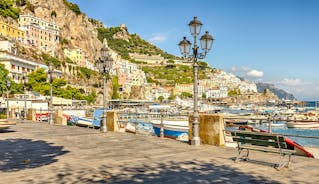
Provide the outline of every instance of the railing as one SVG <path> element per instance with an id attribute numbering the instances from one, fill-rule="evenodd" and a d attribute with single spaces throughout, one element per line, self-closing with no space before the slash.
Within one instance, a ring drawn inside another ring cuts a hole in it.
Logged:
<path id="1" fill-rule="evenodd" d="M 135 130 L 131 131 L 130 130 L 126 130 L 124 131 L 132 132 L 136 134 L 139 132 L 138 129 L 138 125 L 141 123 L 145 124 L 149 124 L 153 128 L 154 122 L 153 124 L 152 120 L 159 120 L 160 122 L 160 138 L 164 137 L 164 133 L 165 127 L 170 126 L 164 124 L 164 121 L 188 121 L 188 117 L 190 117 L 186 114 L 179 114 L 159 113 L 148 113 L 128 112 L 119 112 L 117 113 L 118 119 L 117 123 L 119 124 L 119 127 L 126 128 L 129 124 L 133 124 Z M 185 126 L 177 125 L 172 125 L 175 127 L 183 127 Z"/>
<path id="2" fill-rule="evenodd" d="M 287 129 L 283 124 L 283 127 L 274 127 L 274 122 L 276 122 L 298 121 L 299 120 L 294 120 L 279 118 L 275 118 L 270 116 L 265 118 L 255 118 L 247 117 L 233 116 L 231 117 L 227 117 L 223 118 L 224 124 L 226 128 L 224 136 L 226 141 L 226 135 L 229 132 L 234 130 L 241 125 L 234 124 L 236 123 L 230 124 L 225 123 L 229 120 L 250 121 L 257 121 L 254 123 L 249 124 L 255 126 L 250 126 L 250 127 L 259 129 L 260 131 L 260 127 L 264 127 L 263 131 L 267 131 L 271 133 L 275 130 L 275 133 L 280 134 L 284 136 L 291 137 L 295 137 L 297 141 L 298 140 L 301 141 L 299 140 L 308 139 L 305 142 L 311 141 L 311 138 L 315 144 L 311 146 L 314 146 L 319 147 L 319 136 L 315 135 L 300 135 L 300 133 L 307 133 L 309 132 L 314 133 L 319 135 L 319 129 L 307 129 L 289 128 Z M 319 123 L 319 121 L 307 120 L 302 120 L 302 122 L 314 122 Z M 266 127 L 269 130 L 265 130 Z"/>

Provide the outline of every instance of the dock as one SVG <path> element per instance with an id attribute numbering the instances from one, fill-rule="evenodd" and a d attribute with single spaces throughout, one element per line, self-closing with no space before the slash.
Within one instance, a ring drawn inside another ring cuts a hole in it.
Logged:
<path id="1" fill-rule="evenodd" d="M 25 123 L 17 122 L 17 124 L 0 133 L 0 183 L 25 183 L 29 184 L 46 183 L 148 183 L 154 184 L 159 183 L 259 183 L 319 183 L 318 169 L 319 165 L 319 159 L 314 159 L 297 156 L 292 156 L 292 166 L 278 171 L 272 167 L 274 162 L 279 160 L 279 155 L 260 152 L 251 152 L 251 160 L 247 162 L 233 163 L 238 150 L 234 148 L 203 145 L 196 147 L 170 139 L 144 135 L 138 135 L 127 133 L 101 133 L 96 129 L 84 128 L 73 126 L 61 126 L 30 122 Z"/>

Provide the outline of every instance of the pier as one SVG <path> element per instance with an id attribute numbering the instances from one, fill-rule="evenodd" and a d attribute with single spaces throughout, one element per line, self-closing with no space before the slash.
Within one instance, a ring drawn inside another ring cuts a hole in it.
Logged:
<path id="1" fill-rule="evenodd" d="M 234 148 L 229 148 L 203 145 L 196 147 L 170 139 L 126 133 L 100 133 L 100 130 L 70 126 L 51 126 L 45 123 L 33 122 L 18 123 L 10 129 L 0 133 L 0 167 L 1 183 L 104 183 L 223 183 L 319 183 L 318 169 L 319 159 L 312 159 L 304 157 L 293 156 L 291 168 L 278 171 L 272 168 L 272 160 L 278 160 L 280 156 L 256 151 L 251 153 L 251 161 L 247 162 L 234 163 L 233 159 L 238 151 Z"/>

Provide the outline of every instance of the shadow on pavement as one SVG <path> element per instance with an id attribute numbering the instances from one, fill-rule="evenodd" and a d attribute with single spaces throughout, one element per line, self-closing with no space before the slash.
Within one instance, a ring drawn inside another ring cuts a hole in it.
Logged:
<path id="1" fill-rule="evenodd" d="M 175 184 L 180 183 L 191 183 L 189 184 L 198 183 L 241 183 L 279 183 L 268 178 L 251 176 L 246 174 L 228 166 L 222 165 L 216 165 L 208 161 L 184 161 L 180 162 L 172 161 L 161 163 L 153 163 L 150 161 L 146 163 L 140 163 L 139 166 L 130 166 L 130 163 L 115 166 L 109 165 L 110 166 L 102 165 L 99 169 L 94 169 L 89 167 L 81 169 L 73 170 L 69 167 L 66 166 L 56 171 L 55 176 L 45 179 L 46 182 L 53 183 L 66 183 L 71 181 L 74 183 L 117 183 L 121 184 L 134 183 L 149 183 L 154 184 L 171 183 Z M 43 183 L 39 178 L 24 180 L 25 183 Z"/>
<path id="2" fill-rule="evenodd" d="M 68 151 L 64 151 L 62 146 L 53 146 L 52 143 L 48 143 L 44 141 L 39 140 L 35 141 L 30 139 L 7 139 L 5 140 L 0 140 L 0 171 L 6 172 L 10 172 L 17 171 L 29 168 L 34 168 L 53 163 L 57 161 L 57 156 L 62 155 L 68 153 Z"/>

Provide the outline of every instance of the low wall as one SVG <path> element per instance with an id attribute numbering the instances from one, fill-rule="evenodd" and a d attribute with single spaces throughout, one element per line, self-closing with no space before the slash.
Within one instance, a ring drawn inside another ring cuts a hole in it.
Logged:
<path id="1" fill-rule="evenodd" d="M 218 146 L 225 146 L 224 129 L 225 129 L 223 121 L 223 117 L 222 115 L 212 114 L 200 114 L 199 117 L 199 135 L 202 144 L 206 144 Z M 189 141 L 192 137 L 192 128 L 193 116 L 190 116 L 189 131 Z"/>

